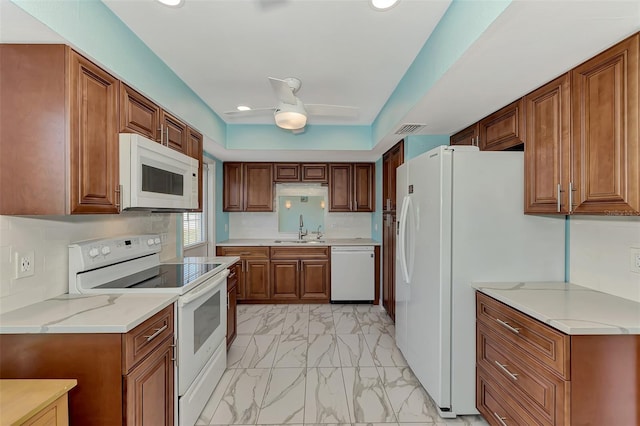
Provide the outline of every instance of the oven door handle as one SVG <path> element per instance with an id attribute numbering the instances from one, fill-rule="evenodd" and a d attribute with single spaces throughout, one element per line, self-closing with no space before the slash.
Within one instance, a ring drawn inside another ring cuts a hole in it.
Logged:
<path id="1" fill-rule="evenodd" d="M 212 292 L 221 282 L 226 281 L 226 279 L 229 274 L 229 270 L 225 268 L 225 270 L 215 275 L 219 277 L 210 283 L 204 283 L 196 288 L 196 289 L 187 293 L 183 296 L 178 299 L 178 304 L 182 307 L 207 294 Z"/>

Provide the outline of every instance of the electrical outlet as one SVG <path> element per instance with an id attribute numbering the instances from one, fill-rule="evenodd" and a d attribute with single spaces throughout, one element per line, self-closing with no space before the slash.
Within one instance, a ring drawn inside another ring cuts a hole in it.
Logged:
<path id="1" fill-rule="evenodd" d="M 632 247 L 630 249 L 630 269 L 632 272 L 639 273 L 640 275 L 640 248 Z"/>
<path id="2" fill-rule="evenodd" d="M 16 279 L 30 276 L 34 275 L 35 263 L 34 251 L 30 251 L 26 252 L 15 252 L 15 277 Z"/>

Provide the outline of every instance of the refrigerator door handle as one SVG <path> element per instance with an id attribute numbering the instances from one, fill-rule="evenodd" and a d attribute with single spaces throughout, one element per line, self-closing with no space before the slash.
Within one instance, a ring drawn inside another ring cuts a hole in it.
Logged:
<path id="1" fill-rule="evenodd" d="M 401 269 L 403 274 L 404 280 L 408 285 L 410 283 L 410 279 L 408 271 L 405 247 L 406 241 L 406 226 L 409 203 L 410 198 L 406 195 L 403 199 L 400 217 L 399 226 L 400 230 L 399 235 L 399 253 Z"/>

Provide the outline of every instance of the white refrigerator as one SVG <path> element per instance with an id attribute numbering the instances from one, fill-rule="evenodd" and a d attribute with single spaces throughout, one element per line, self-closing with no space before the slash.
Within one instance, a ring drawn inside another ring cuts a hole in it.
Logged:
<path id="1" fill-rule="evenodd" d="M 564 281 L 565 253 L 565 218 L 524 215 L 524 158 L 522 152 L 480 152 L 477 147 L 465 146 L 459 147 L 441 146 L 411 159 L 397 169 L 397 205 L 401 206 L 396 251 L 396 343 L 416 376 L 435 402 L 442 417 L 479 413 L 475 407 L 475 292 L 470 286 L 472 281 Z"/>

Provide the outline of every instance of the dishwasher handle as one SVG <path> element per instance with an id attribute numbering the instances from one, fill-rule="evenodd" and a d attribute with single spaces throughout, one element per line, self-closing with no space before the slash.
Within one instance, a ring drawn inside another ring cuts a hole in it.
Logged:
<path id="1" fill-rule="evenodd" d="M 332 246 L 331 251 L 333 253 L 359 252 L 369 252 L 373 253 L 374 251 L 374 246 Z"/>

